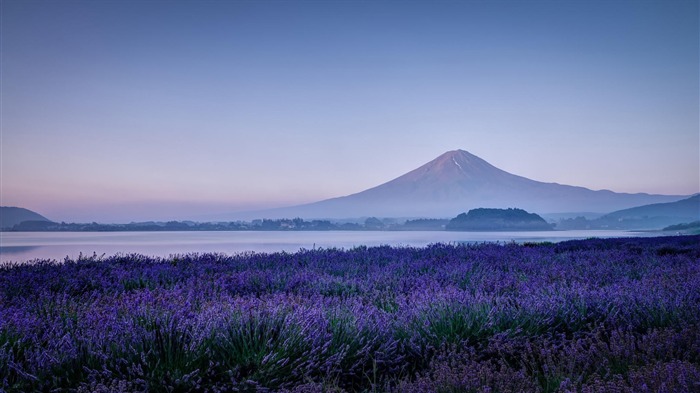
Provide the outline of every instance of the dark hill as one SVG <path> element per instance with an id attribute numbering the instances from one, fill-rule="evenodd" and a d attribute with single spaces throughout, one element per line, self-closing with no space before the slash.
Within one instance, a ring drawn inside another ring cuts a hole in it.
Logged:
<path id="1" fill-rule="evenodd" d="M 6 207 L 2 206 L 0 209 L 0 229 L 8 229 L 24 221 L 44 221 L 49 222 L 51 221 L 39 214 L 28 209 L 16 207 Z"/>
<path id="2" fill-rule="evenodd" d="M 553 227 L 537 214 L 527 212 L 521 209 L 492 209 L 480 208 L 471 210 L 467 214 L 463 213 L 451 220 L 446 227 L 447 230 L 460 231 L 518 231 L 531 230 L 535 231 L 546 230 L 551 230 Z"/>

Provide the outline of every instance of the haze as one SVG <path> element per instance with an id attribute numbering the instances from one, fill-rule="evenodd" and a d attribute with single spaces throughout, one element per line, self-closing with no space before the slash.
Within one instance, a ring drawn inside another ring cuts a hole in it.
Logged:
<path id="1" fill-rule="evenodd" d="M 393 179 L 453 149 L 466 149 L 503 170 L 536 180 L 625 192 L 689 195 L 700 191 L 698 1 L 366 2 L 158 2 L 2 1 L 1 174 L 0 205 L 30 208 L 53 220 L 115 222 L 195 218 L 225 212 L 283 206 L 355 193 Z"/>

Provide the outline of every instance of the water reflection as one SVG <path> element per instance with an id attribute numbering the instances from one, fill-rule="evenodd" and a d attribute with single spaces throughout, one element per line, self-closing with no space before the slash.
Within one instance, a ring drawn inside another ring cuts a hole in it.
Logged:
<path id="1" fill-rule="evenodd" d="M 18 254 L 27 253 L 37 249 L 41 247 L 39 246 L 0 246 L 0 254 Z"/>
<path id="2" fill-rule="evenodd" d="M 62 260 L 67 257 L 73 259 L 81 255 L 108 255 L 138 253 L 148 255 L 166 257 L 173 254 L 202 253 L 206 252 L 233 254 L 248 252 L 295 252 L 300 249 L 325 248 L 350 248 L 358 246 L 425 246 L 432 243 L 526 242 L 559 241 L 572 239 L 643 236 L 656 236 L 663 233 L 615 231 L 600 231 L 498 232 L 398 231 L 313 231 L 285 232 L 281 231 L 265 232 L 256 231 L 216 232 L 90 232 L 0 232 L 0 263 L 32 261 L 36 259 L 47 259 Z"/>

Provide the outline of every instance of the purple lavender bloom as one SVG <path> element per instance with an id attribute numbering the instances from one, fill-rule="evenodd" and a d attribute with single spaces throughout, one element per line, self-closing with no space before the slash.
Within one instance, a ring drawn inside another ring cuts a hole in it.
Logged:
<path id="1" fill-rule="evenodd" d="M 185 391 L 283 391 L 287 392 L 370 391 L 399 392 L 644 392 L 687 392 L 700 390 L 700 236 L 593 240 L 545 244 L 431 245 L 423 248 L 401 247 L 302 250 L 296 253 L 247 254 L 232 256 L 217 254 L 174 255 L 168 258 L 125 255 L 0 267 L 0 391 Z"/>

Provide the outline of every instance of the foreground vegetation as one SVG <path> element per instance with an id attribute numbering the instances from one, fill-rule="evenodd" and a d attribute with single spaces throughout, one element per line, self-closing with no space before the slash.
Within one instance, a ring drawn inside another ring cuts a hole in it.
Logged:
<path id="1" fill-rule="evenodd" d="M 572 241 L 555 244 L 434 245 L 424 248 L 358 248 L 350 250 L 303 250 L 294 254 L 190 255 L 158 259 L 132 254 L 0 267 L 0 391 L 155 392 L 248 391 L 337 392 L 346 391 L 415 392 L 700 392 L 700 236 L 676 237 Z"/>

